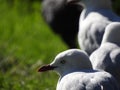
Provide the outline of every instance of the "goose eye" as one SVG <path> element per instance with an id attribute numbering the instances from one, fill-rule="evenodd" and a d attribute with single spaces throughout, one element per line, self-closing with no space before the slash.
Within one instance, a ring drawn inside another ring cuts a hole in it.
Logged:
<path id="1" fill-rule="evenodd" d="M 62 64 L 65 64 L 66 62 L 67 61 L 63 60 L 59 62 Z"/>

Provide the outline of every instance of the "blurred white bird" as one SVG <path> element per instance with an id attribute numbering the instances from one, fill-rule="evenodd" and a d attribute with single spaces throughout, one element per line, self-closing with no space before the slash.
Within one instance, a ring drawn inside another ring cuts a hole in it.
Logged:
<path id="1" fill-rule="evenodd" d="M 119 90 L 117 85 L 116 81 L 109 73 L 102 71 L 93 70 L 92 67 L 91 63 L 88 56 L 85 52 L 78 49 L 69 49 L 71 50 L 67 50 L 57 55 L 52 63 L 49 65 L 44 66 L 39 69 L 39 72 L 42 72 L 50 70 L 55 70 L 60 76 L 57 86 L 56 90 Z"/>
<path id="2" fill-rule="evenodd" d="M 97 69 L 104 70 L 110 73 L 115 77 L 119 84 L 120 87 L 120 22 L 115 22 L 113 23 L 112 23 L 106 27 L 105 34 L 104 34 L 101 46 L 91 54 L 90 59 L 92 63 L 93 69 Z"/>
<path id="3" fill-rule="evenodd" d="M 79 44 L 81 49 L 86 51 L 89 55 L 96 49 L 100 46 L 105 29 L 106 31 L 106 26 L 113 22 L 120 22 L 120 17 L 115 14 L 112 9 L 111 0 L 68 0 L 68 2 L 78 2 L 83 5 L 84 8 L 80 16 L 79 26 L 78 41 Z"/>

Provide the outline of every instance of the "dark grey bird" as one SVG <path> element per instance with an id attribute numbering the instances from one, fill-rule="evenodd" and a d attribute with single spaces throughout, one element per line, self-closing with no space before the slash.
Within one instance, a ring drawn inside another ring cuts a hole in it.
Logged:
<path id="1" fill-rule="evenodd" d="M 77 49 L 69 49 L 71 50 L 67 50 L 63 52 L 62 52 L 56 56 L 54 60 L 51 64 L 43 66 L 39 69 L 39 72 L 42 72 L 52 70 L 56 71 L 60 76 L 56 89 L 57 90 L 119 90 L 117 85 L 116 81 L 112 75 L 104 71 L 93 70 L 92 67 L 91 63 L 88 56 L 84 51 Z"/>
<path id="2" fill-rule="evenodd" d="M 60 36 L 64 42 L 68 45 L 69 48 L 77 48 L 77 36 L 79 24 L 79 17 L 82 10 L 82 6 L 78 6 L 77 4 L 67 4 L 67 0 L 43 0 L 42 3 L 42 14 L 45 21 L 51 28 L 52 31 L 59 35 L 60 35 Z"/>
<path id="3" fill-rule="evenodd" d="M 120 22 L 115 22 L 113 23 L 112 23 L 108 26 L 106 28 L 105 34 L 104 34 L 101 46 L 91 54 L 90 59 L 92 63 L 93 69 L 102 70 L 106 71 L 110 73 L 115 77 L 118 82 L 118 83 L 120 87 Z"/>

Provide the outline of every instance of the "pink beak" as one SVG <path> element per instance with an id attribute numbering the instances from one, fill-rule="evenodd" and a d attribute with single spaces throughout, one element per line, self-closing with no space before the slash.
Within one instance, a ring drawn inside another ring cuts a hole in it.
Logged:
<path id="1" fill-rule="evenodd" d="M 47 71 L 52 70 L 57 67 L 49 65 L 46 65 L 41 67 L 38 69 L 38 72 L 43 72 Z"/>

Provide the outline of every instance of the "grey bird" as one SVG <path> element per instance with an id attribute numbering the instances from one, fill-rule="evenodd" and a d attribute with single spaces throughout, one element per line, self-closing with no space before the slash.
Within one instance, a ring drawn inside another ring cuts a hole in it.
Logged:
<path id="1" fill-rule="evenodd" d="M 107 27 L 110 23 L 115 22 L 120 22 L 120 17 L 115 14 L 117 13 L 113 12 L 112 8 L 112 4 L 111 0 L 68 0 L 68 2 L 79 2 L 78 4 L 84 5 L 83 6 L 84 8 L 82 12 L 81 12 L 79 24 L 79 25 L 78 42 L 81 49 L 86 51 L 89 55 L 100 46 L 103 36 L 105 29 L 106 31 L 106 25 Z"/>
<path id="2" fill-rule="evenodd" d="M 82 10 L 82 7 L 78 5 L 74 4 L 72 4 L 65 2 L 68 0 L 44 0 L 42 1 L 42 5 L 41 9 L 42 15 L 45 21 L 54 33 L 59 35 L 62 39 L 67 45 L 70 48 L 76 48 L 78 47 L 77 42 L 77 37 L 79 22 L 79 17 Z"/>
<path id="3" fill-rule="evenodd" d="M 91 54 L 90 59 L 92 63 L 93 68 L 99 70 L 103 70 L 108 72 L 112 74 L 116 79 L 120 87 L 120 22 L 115 22 L 113 23 L 112 23 L 108 26 L 106 28 L 105 34 L 104 34 L 101 46 Z"/>
<path id="4" fill-rule="evenodd" d="M 38 71 L 41 72 L 50 71 L 48 70 L 53 70 L 57 72 L 60 76 L 60 77 L 57 84 L 56 90 L 119 90 L 117 85 L 116 81 L 112 75 L 104 71 L 93 70 L 92 67 L 91 63 L 88 56 L 84 51 L 77 49 L 72 49 L 61 52 L 57 55 L 54 60 L 51 64 L 40 67 Z"/>

